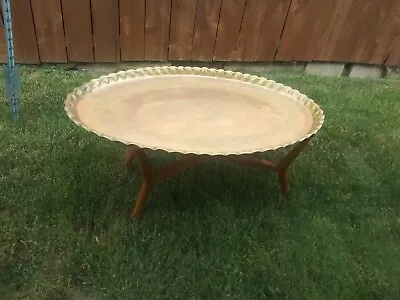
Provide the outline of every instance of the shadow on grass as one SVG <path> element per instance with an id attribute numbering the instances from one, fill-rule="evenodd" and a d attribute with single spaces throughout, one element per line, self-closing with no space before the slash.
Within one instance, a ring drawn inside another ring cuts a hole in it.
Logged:
<path id="1" fill-rule="evenodd" d="M 250 217 L 257 214 L 260 208 L 270 205 L 275 207 L 285 202 L 280 195 L 276 174 L 261 170 L 216 162 L 209 162 L 186 170 L 162 182 L 157 182 L 147 201 L 141 218 L 153 220 L 160 218 L 169 217 L 175 218 L 179 215 L 198 217 L 198 215 L 208 215 L 216 213 L 223 207 L 239 218 Z M 141 181 L 141 175 L 135 161 L 128 170 L 121 164 L 127 147 L 100 144 L 91 142 L 77 148 L 72 147 L 64 149 L 72 156 L 64 164 L 59 166 L 71 174 L 71 182 L 73 186 L 66 196 L 70 209 L 70 215 L 79 226 L 89 221 L 93 226 L 99 222 L 103 217 L 106 224 L 110 218 L 123 218 L 129 220 L 130 211 L 133 207 Z M 169 155 L 158 151 L 150 154 L 150 161 L 155 169 L 170 163 L 181 155 Z"/>

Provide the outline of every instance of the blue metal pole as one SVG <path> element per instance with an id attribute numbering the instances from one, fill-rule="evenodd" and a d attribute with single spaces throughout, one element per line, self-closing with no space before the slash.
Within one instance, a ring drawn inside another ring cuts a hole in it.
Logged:
<path id="1" fill-rule="evenodd" d="M 13 41 L 12 22 L 10 0 L 2 0 L 3 6 L 3 15 L 5 34 L 6 43 L 7 49 L 7 65 L 4 70 L 5 89 L 8 97 L 9 97 L 12 110 L 13 118 L 15 122 L 19 117 L 19 108 L 18 101 L 20 93 L 20 75 L 18 65 L 15 64 L 14 47 Z"/>

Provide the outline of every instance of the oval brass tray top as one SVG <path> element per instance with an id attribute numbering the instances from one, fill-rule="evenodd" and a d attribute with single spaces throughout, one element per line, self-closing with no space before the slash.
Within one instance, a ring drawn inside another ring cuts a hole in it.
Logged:
<path id="1" fill-rule="evenodd" d="M 314 101 L 294 89 L 264 78 L 230 71 L 202 68 L 172 67 L 148 68 L 118 72 L 92 80 L 68 95 L 65 106 L 68 115 L 76 124 L 103 137 L 129 145 L 135 145 L 141 148 L 160 149 L 170 152 L 222 155 L 251 153 L 272 150 L 290 145 L 303 140 L 315 134 L 322 126 L 324 119 L 323 111 Z"/>
<path id="2" fill-rule="evenodd" d="M 73 122 L 87 130 L 112 141 L 116 141 L 132 146 L 133 150 L 128 153 L 126 164 L 130 163 L 135 156 L 138 160 L 144 180 L 133 215 L 138 217 L 142 205 L 153 182 L 173 174 L 187 167 L 198 163 L 206 157 L 224 158 L 236 162 L 266 168 L 278 173 L 283 194 L 287 195 L 288 189 L 286 173 L 289 166 L 304 148 L 306 143 L 321 129 L 325 117 L 323 111 L 312 99 L 292 88 L 265 78 L 237 72 L 215 69 L 192 67 L 153 67 L 118 72 L 94 79 L 69 93 L 65 102 L 66 113 Z M 144 149 L 161 150 L 189 155 L 185 159 L 156 172 L 151 169 Z M 299 144 L 283 160 L 277 163 L 248 157 L 249 154 L 286 147 L 295 144 Z"/>

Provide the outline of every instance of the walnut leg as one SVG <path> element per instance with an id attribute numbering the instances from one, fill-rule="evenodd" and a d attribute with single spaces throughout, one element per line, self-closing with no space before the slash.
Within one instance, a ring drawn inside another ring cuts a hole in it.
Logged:
<path id="1" fill-rule="evenodd" d="M 134 155 L 135 155 L 137 159 L 138 164 L 142 174 L 142 183 L 135 206 L 132 212 L 132 216 L 135 218 L 139 217 L 142 211 L 144 203 L 148 197 L 154 182 L 154 173 L 151 166 L 147 155 L 144 150 L 137 148 Z"/>
<path id="2" fill-rule="evenodd" d="M 160 181 L 172 176 L 190 167 L 198 164 L 208 159 L 208 157 L 206 156 L 189 155 L 181 160 L 176 161 L 168 166 L 162 168 L 156 171 L 153 170 L 149 161 L 148 157 L 143 149 L 135 148 L 127 153 L 124 164 L 129 167 L 134 157 L 136 157 L 142 176 L 142 184 L 139 191 L 135 205 L 131 213 L 131 216 L 137 219 L 140 215 L 143 209 L 144 204 L 150 193 L 153 186 L 156 181 Z"/>
<path id="3" fill-rule="evenodd" d="M 277 172 L 281 190 L 281 192 L 285 198 L 289 196 L 289 192 L 288 173 L 288 169 L 293 162 L 298 157 L 308 144 L 310 140 L 310 138 L 299 143 L 280 161 L 277 165 Z"/>
<path id="4" fill-rule="evenodd" d="M 289 187 L 288 180 L 287 169 L 286 169 L 282 171 L 278 171 L 278 175 L 280 186 L 281 192 L 284 197 L 288 197 L 289 193 Z"/>
<path id="5" fill-rule="evenodd" d="M 138 195 L 135 206 L 132 212 L 132 217 L 136 218 L 137 219 L 140 215 L 142 211 L 143 207 L 143 205 L 149 194 L 151 189 L 151 185 L 150 185 L 145 181 L 143 182 Z"/>
<path id="6" fill-rule="evenodd" d="M 123 164 L 125 167 L 129 167 L 131 164 L 136 155 L 137 149 L 133 149 L 133 150 L 128 151 L 128 153 L 127 153 L 124 161 Z"/>
<path id="7" fill-rule="evenodd" d="M 134 218 L 138 218 L 142 212 L 144 204 L 155 182 L 163 180 L 188 168 L 210 159 L 210 156 L 189 155 L 184 158 L 173 163 L 156 171 L 153 170 L 149 161 L 148 157 L 143 149 L 136 148 L 128 152 L 125 161 L 125 165 L 129 166 L 135 156 L 142 174 L 142 184 L 133 210 L 131 214 Z M 281 160 L 277 162 L 256 158 L 249 155 L 240 155 L 218 156 L 214 157 L 214 158 L 254 167 L 259 167 L 277 173 L 280 185 L 281 193 L 287 198 L 289 194 L 288 171 L 289 167 L 300 154 L 308 144 L 311 138 L 309 138 L 299 143 Z"/>

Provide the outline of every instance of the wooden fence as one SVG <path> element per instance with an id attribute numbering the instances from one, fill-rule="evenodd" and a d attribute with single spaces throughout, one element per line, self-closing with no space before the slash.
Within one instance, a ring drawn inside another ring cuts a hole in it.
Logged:
<path id="1" fill-rule="evenodd" d="M 395 0 L 11 0 L 12 8 L 16 55 L 18 63 L 114 62 L 123 61 L 160 61 L 173 60 L 206 61 L 328 61 L 367 63 L 371 64 L 400 65 L 400 0 Z M 4 38 L 0 41 L 0 60 L 4 63 L 6 54 Z M 4 36 L 4 27 L 0 26 L 0 35 Z"/>

